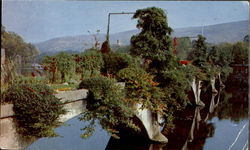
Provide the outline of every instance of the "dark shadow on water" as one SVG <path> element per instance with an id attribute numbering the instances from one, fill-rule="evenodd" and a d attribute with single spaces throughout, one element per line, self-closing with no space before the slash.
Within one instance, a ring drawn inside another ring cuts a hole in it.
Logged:
<path id="1" fill-rule="evenodd" d="M 183 110 L 175 113 L 174 118 L 174 123 L 175 127 L 173 131 L 164 135 L 169 139 L 168 143 L 163 145 L 162 144 L 152 143 L 146 140 L 138 140 L 142 138 L 126 135 L 128 136 L 119 140 L 111 138 L 108 143 L 106 150 L 203 150 L 206 142 L 206 139 L 214 137 L 216 127 L 214 123 L 210 121 L 216 116 L 219 120 L 229 120 L 233 122 L 238 122 L 248 118 L 248 88 L 239 87 L 230 85 L 226 85 L 230 87 L 222 88 L 217 87 L 218 93 L 213 95 L 209 86 L 202 91 L 201 100 L 205 103 L 206 107 L 197 107 L 189 105 Z M 191 94 L 190 98 L 194 97 Z"/>
<path id="2" fill-rule="evenodd" d="M 144 140 L 137 139 L 139 138 L 130 137 L 128 138 L 122 138 L 118 140 L 119 139 L 110 138 L 110 139 L 106 148 L 106 150 L 149 150 L 152 144 L 148 141 Z"/>

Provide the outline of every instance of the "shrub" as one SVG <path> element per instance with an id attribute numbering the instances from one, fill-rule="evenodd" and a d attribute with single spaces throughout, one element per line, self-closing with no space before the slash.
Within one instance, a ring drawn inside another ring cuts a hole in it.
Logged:
<path id="1" fill-rule="evenodd" d="M 36 136 L 34 137 L 52 137 L 57 135 L 52 129 L 59 124 L 58 119 L 60 115 L 65 113 L 62 104 L 59 99 L 54 96 L 52 90 L 48 86 L 40 84 L 12 84 L 9 88 L 4 95 L 4 102 L 10 102 L 14 104 L 14 110 L 18 127 L 18 132 L 26 137 Z"/>
<path id="2" fill-rule="evenodd" d="M 167 106 L 165 102 L 164 101 L 164 95 L 161 90 L 161 89 L 157 87 L 158 83 L 153 81 L 153 76 L 144 71 L 142 68 L 126 68 L 119 71 L 118 76 L 119 80 L 125 82 L 126 84 L 126 93 L 127 97 L 131 102 L 133 104 L 137 103 L 141 103 L 143 104 L 143 108 L 147 108 L 154 112 L 162 114 L 164 114 L 163 110 L 167 108 Z"/>
<path id="3" fill-rule="evenodd" d="M 103 129 L 107 130 L 112 136 L 117 137 L 118 130 L 117 132 L 115 128 L 122 124 L 135 130 L 139 130 L 137 126 L 133 123 L 131 117 L 134 117 L 134 112 L 127 102 L 126 102 L 124 89 L 118 85 L 117 85 L 115 80 L 105 77 L 100 76 L 93 78 L 85 79 L 80 83 L 79 88 L 85 88 L 89 90 L 89 93 L 87 99 L 87 111 L 83 113 L 79 120 L 81 120 L 90 122 L 91 123 L 83 128 L 84 132 L 80 137 L 86 138 L 92 135 L 94 131 L 94 126 L 97 121 L 98 119 Z"/>
<path id="4" fill-rule="evenodd" d="M 95 73 L 100 71 L 104 64 L 102 56 L 102 54 L 96 50 L 91 50 L 89 51 L 84 53 L 79 57 L 81 58 L 80 65 L 83 69 L 83 74 L 84 74 L 87 72 L 85 71 L 90 72 L 90 76 L 91 76 Z"/>
<path id="5" fill-rule="evenodd" d="M 61 52 L 55 56 L 56 58 L 57 63 L 55 64 L 57 64 L 57 68 L 60 73 L 61 77 L 61 82 L 66 82 L 67 78 L 72 76 L 75 70 L 75 63 L 72 55 L 69 54 L 65 52 Z"/>
<path id="6" fill-rule="evenodd" d="M 130 66 L 138 66 L 139 64 L 139 60 L 137 58 L 133 58 L 131 55 L 124 53 L 119 53 L 111 52 L 107 54 L 103 54 L 104 66 L 102 69 L 102 72 L 105 73 L 109 74 L 116 75 L 121 69 L 126 68 Z"/>
<path id="7" fill-rule="evenodd" d="M 18 84 L 42 84 L 48 82 L 46 78 L 44 77 L 31 77 L 20 76 L 16 77 L 16 78 L 13 83 Z"/>
<path id="8" fill-rule="evenodd" d="M 151 75 L 141 68 L 126 68 L 121 70 L 120 70 L 118 74 L 118 79 L 126 83 L 126 89 L 128 102 L 129 100 L 131 104 L 140 103 L 142 104 L 142 108 L 146 108 L 150 110 L 155 113 L 162 115 L 163 118 L 164 116 L 165 122 L 165 130 L 169 130 L 173 129 L 174 125 L 173 124 L 173 103 L 177 108 L 176 104 L 177 105 L 179 106 L 178 102 L 174 101 L 173 102 L 173 98 L 170 98 L 168 94 L 171 94 L 168 92 L 173 90 L 167 90 L 159 87 L 159 83 L 153 81 L 154 76 Z"/>
<path id="9" fill-rule="evenodd" d="M 44 70 L 48 72 L 49 73 L 48 76 L 49 77 L 51 82 L 54 83 L 60 78 L 61 83 L 62 82 L 65 82 L 74 75 L 73 73 L 75 72 L 76 64 L 73 56 L 65 52 L 61 52 L 54 56 L 45 56 L 43 59 L 43 64 Z"/>

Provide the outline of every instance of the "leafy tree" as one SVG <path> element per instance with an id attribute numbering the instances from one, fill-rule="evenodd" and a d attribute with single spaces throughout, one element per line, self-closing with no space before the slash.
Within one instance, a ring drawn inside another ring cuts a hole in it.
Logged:
<path id="1" fill-rule="evenodd" d="M 73 56 L 68 54 L 69 53 L 61 52 L 55 56 L 57 62 L 56 65 L 57 63 L 57 68 L 61 75 L 61 81 L 64 82 L 66 81 L 66 76 L 68 76 L 72 74 L 73 72 L 74 74 L 75 68 L 75 63 L 73 59 Z"/>
<path id="2" fill-rule="evenodd" d="M 45 56 L 43 60 L 43 64 L 44 68 L 45 71 L 49 71 L 52 75 L 51 81 L 53 84 L 56 80 L 56 74 L 59 73 L 60 73 L 61 77 L 61 82 L 65 82 L 67 77 L 71 75 L 75 72 L 75 63 L 74 58 L 73 56 L 69 54 L 64 52 L 61 52 L 54 56 Z"/>
<path id="3" fill-rule="evenodd" d="M 91 72 L 91 76 L 94 75 L 94 72 L 98 72 L 100 73 L 102 66 L 103 68 L 104 63 L 102 55 L 102 53 L 101 53 L 95 49 L 91 49 L 87 51 L 80 55 L 80 68 L 81 66 L 83 70 L 82 74 L 85 71 L 89 71 Z"/>
<path id="4" fill-rule="evenodd" d="M 103 54 L 104 65 L 102 69 L 102 73 L 107 74 L 111 74 L 115 76 L 121 69 L 133 66 L 133 67 L 138 66 L 139 66 L 139 60 L 126 53 L 123 53 L 111 52 L 107 54 Z"/>
<path id="5" fill-rule="evenodd" d="M 167 18 L 163 10 L 155 7 L 150 7 L 152 8 L 141 9 L 137 10 L 133 17 L 134 19 L 138 18 L 137 28 L 141 29 L 141 31 L 138 35 L 132 36 L 131 41 L 131 45 L 130 54 L 140 56 L 145 59 L 149 59 L 153 61 L 162 61 L 167 57 L 172 55 L 171 42 L 170 36 L 169 35 L 171 34 L 172 30 L 168 25 L 167 20 Z M 158 66 L 153 66 L 156 67 Z"/>
<path id="6" fill-rule="evenodd" d="M 214 46 L 211 47 L 210 53 L 208 53 L 209 49 L 208 45 L 205 40 L 207 39 L 201 35 L 198 35 L 198 36 L 197 40 L 194 40 L 193 43 L 193 49 L 191 53 L 191 55 L 189 55 L 189 59 L 193 60 L 192 61 L 192 64 L 199 69 L 195 69 L 199 71 L 198 73 L 197 71 L 197 76 L 194 76 L 200 80 L 204 80 L 208 81 L 212 78 L 213 78 L 217 75 L 219 70 L 217 66 L 216 67 L 216 63 L 218 63 L 219 59 L 219 54 L 217 51 L 216 47 Z"/>
<path id="7" fill-rule="evenodd" d="M 248 62 L 248 58 L 249 50 L 248 43 L 244 42 L 238 42 L 234 44 L 233 47 L 234 63 L 237 64 L 247 64 Z"/>
<path id="8" fill-rule="evenodd" d="M 177 51 L 177 57 L 182 60 L 186 60 L 188 56 L 188 52 L 189 54 L 192 48 L 192 43 L 189 37 L 179 37 L 181 38 L 176 38 L 177 40 L 176 39 L 177 43 L 176 49 Z"/>
<path id="9" fill-rule="evenodd" d="M 5 27 L 3 26 L 1 26 L 1 48 L 4 48 L 6 51 L 6 57 L 10 59 L 15 59 L 15 58 L 17 55 L 22 56 L 23 61 L 24 63 L 29 61 L 39 54 L 39 50 L 33 45 L 29 43 L 26 43 L 22 38 L 22 37 L 17 34 L 13 32 L 9 32 L 5 31 Z"/>
<path id="10" fill-rule="evenodd" d="M 219 63 L 219 52 L 217 47 L 216 46 L 212 46 L 211 49 L 208 54 L 208 58 L 207 58 L 209 62 L 213 63 L 215 65 Z"/>
<path id="11" fill-rule="evenodd" d="M 49 72 L 51 75 L 52 76 L 50 80 L 52 83 L 55 83 L 56 79 L 57 66 L 57 62 L 55 57 L 53 56 L 45 56 L 42 61 L 43 66 L 44 70 Z"/>
<path id="12" fill-rule="evenodd" d="M 229 74 L 232 70 L 232 68 L 230 66 L 233 60 L 232 45 L 232 44 L 227 43 L 223 43 L 212 47 L 208 54 L 208 61 L 213 67 L 217 67 L 218 71 L 221 73 L 223 81 L 224 80 L 226 80 Z"/>
<path id="13" fill-rule="evenodd" d="M 141 29 L 141 31 L 138 35 L 132 36 L 131 41 L 131 46 L 130 53 L 133 55 L 139 56 L 144 59 L 145 63 L 148 59 L 151 63 L 149 65 L 149 69 L 148 71 L 154 74 L 160 74 L 161 70 L 163 70 L 167 68 L 173 68 L 177 63 L 175 56 L 173 55 L 170 35 L 172 31 L 172 29 L 168 26 L 166 16 L 163 10 L 160 9 L 155 7 L 150 7 L 152 8 L 140 9 L 142 10 L 137 10 L 133 17 L 134 18 L 138 18 L 138 21 L 137 28 Z"/>
<path id="14" fill-rule="evenodd" d="M 189 88 L 188 87 L 188 81 L 184 73 L 184 67 L 179 64 L 177 59 L 173 52 L 172 45 L 170 37 L 172 30 L 168 25 L 166 16 L 163 10 L 155 7 L 151 7 L 149 8 L 137 10 L 133 17 L 134 18 L 138 18 L 137 28 L 141 29 L 141 32 L 131 38 L 131 46 L 130 53 L 133 55 L 139 56 L 144 59 L 144 63 L 149 62 L 147 70 L 150 74 L 154 76 L 153 81 L 159 83 L 158 87 L 164 91 L 165 97 L 165 101 L 168 105 L 167 115 L 166 115 L 166 120 L 170 120 L 171 116 L 176 109 L 181 109 L 186 105 L 187 101 L 187 97 L 186 92 Z"/>
<path id="15" fill-rule="evenodd" d="M 193 46 L 193 65 L 198 66 L 196 67 L 200 67 L 204 66 L 207 58 L 207 46 L 205 42 L 206 38 L 201 35 L 198 35 L 198 39 L 194 41 Z"/>

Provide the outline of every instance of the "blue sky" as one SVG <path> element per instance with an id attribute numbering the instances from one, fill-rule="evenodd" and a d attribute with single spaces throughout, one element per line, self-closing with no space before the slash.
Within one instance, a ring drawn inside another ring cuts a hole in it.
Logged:
<path id="1" fill-rule="evenodd" d="M 88 34 L 88 31 L 95 33 L 97 29 L 106 34 L 107 26 L 107 17 L 109 12 L 134 12 L 138 9 L 155 6 L 164 9 L 167 13 L 169 25 L 173 28 L 208 25 L 249 19 L 249 3 L 245 1 L 175 1 L 63 1 L 55 0 L 51 1 L 23 0 L 3 0 L 2 11 L 2 23 L 8 31 L 16 32 L 24 38 L 26 42 L 38 42 L 50 39 L 55 37 L 75 35 Z M 111 28 L 110 33 L 114 33 L 136 29 L 136 20 L 131 20 L 132 15 L 117 15 L 111 17 Z"/>

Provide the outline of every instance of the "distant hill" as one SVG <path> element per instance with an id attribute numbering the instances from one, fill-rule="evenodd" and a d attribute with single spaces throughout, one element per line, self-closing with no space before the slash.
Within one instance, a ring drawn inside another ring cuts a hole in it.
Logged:
<path id="1" fill-rule="evenodd" d="M 216 43 L 214 44 L 225 42 L 234 42 L 243 40 L 244 36 L 248 34 L 249 25 L 249 21 L 248 20 L 244 21 L 234 22 L 212 25 L 206 26 L 203 27 L 203 35 L 207 38 L 207 42 L 212 43 Z M 74 51 L 82 51 L 93 46 L 95 42 L 94 41 L 93 35 L 80 35 L 76 36 L 71 36 L 54 38 L 34 45 L 42 52 L 46 52 L 67 51 L 69 50 Z M 116 44 L 118 43 L 124 45 L 129 45 L 131 36 L 139 33 L 139 30 L 131 30 L 110 35 L 110 44 Z M 174 32 L 172 34 L 173 37 L 194 37 L 198 35 L 198 34 L 202 34 L 202 27 L 188 27 L 186 28 L 180 28 L 174 29 Z M 104 34 L 97 35 L 98 40 L 102 43 L 106 39 Z"/>
<path id="2" fill-rule="evenodd" d="M 247 36 L 245 35 L 249 34 L 249 21 L 247 20 L 248 21 L 243 21 L 226 23 L 213 25 L 205 26 L 203 28 L 203 35 L 207 38 L 207 42 L 212 43 L 216 43 L 214 44 L 225 42 L 230 42 L 230 43 L 239 41 L 243 40 L 244 36 Z M 187 36 L 192 37 L 199 35 L 197 34 L 202 34 L 202 27 L 191 27 L 189 28 L 183 28 L 175 29 L 173 35 L 174 36 L 179 37 L 183 37 Z"/>

